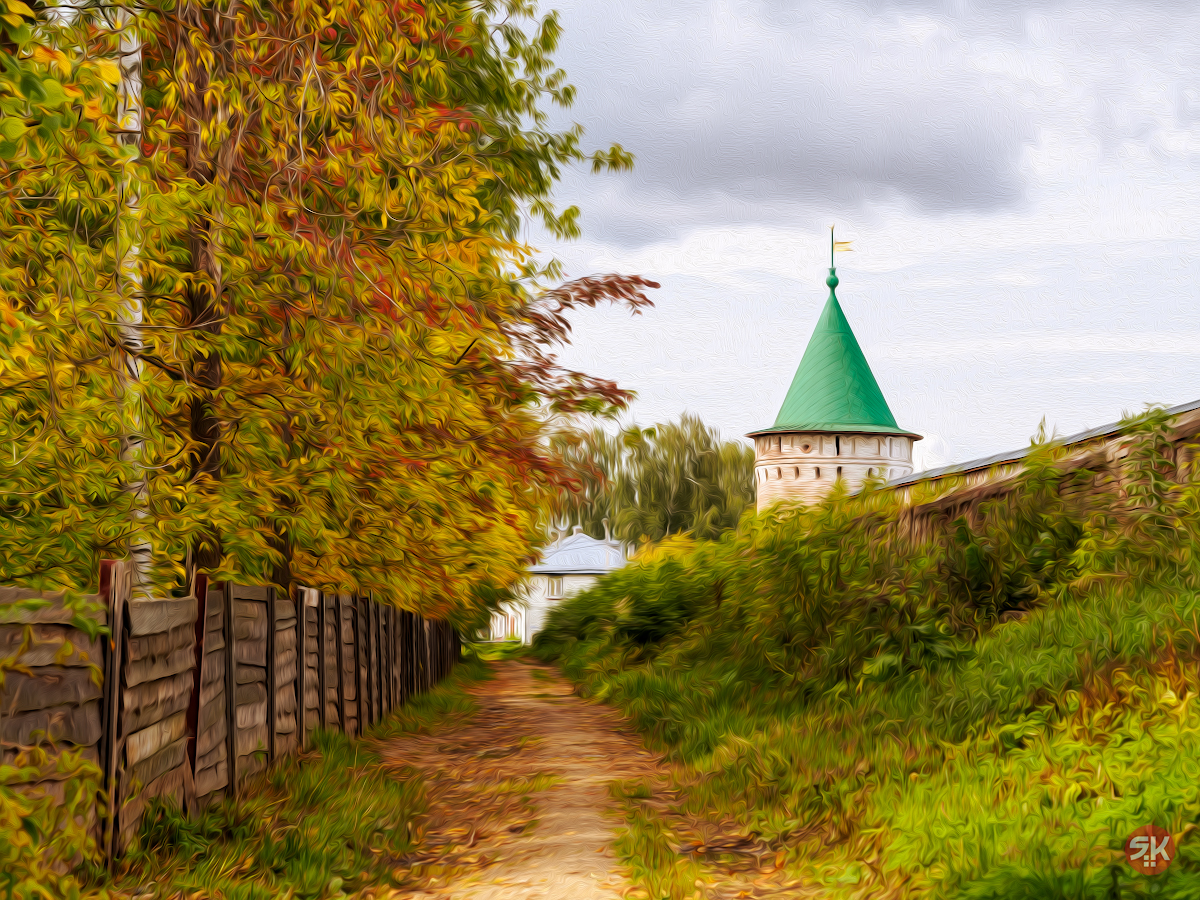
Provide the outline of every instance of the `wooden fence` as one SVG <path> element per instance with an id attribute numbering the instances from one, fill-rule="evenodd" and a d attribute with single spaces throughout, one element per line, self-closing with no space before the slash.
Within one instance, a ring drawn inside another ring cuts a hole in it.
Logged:
<path id="1" fill-rule="evenodd" d="M 112 859 L 127 847 L 151 798 L 169 797 L 191 812 L 237 791 L 246 778 L 265 769 L 275 759 L 305 747 L 314 729 L 338 729 L 352 736 L 444 678 L 459 657 L 459 636 L 444 622 L 428 621 L 365 597 L 299 588 L 292 597 L 278 596 L 273 589 L 232 584 L 210 585 L 198 578 L 197 597 L 131 600 L 128 568 L 124 563 L 107 563 L 102 574 L 101 593 L 93 596 L 81 617 L 58 597 L 0 588 L 0 659 L 16 657 L 20 668 L 8 672 L 0 696 L 0 761 L 8 761 L 21 749 L 39 743 L 80 751 L 104 773 L 94 823 L 104 853 Z M 49 769 L 20 790 L 61 796 L 62 784 Z M 89 638 L 87 629 L 108 628 L 107 636 Z M 49 600 L 35 610 L 25 601 Z M 102 796 L 116 800 L 110 807 L 101 803 Z"/>

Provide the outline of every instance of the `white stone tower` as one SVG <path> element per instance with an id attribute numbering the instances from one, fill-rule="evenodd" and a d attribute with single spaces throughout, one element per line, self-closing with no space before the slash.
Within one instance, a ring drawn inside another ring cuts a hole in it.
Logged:
<path id="1" fill-rule="evenodd" d="M 913 473 L 912 447 L 922 436 L 899 428 L 834 294 L 839 282 L 831 255 L 828 298 L 774 425 L 747 435 L 755 440 L 757 506 L 760 511 L 779 501 L 814 502 L 824 497 L 840 479 L 852 490 L 859 488 L 868 477 L 875 476 L 888 480 Z"/>

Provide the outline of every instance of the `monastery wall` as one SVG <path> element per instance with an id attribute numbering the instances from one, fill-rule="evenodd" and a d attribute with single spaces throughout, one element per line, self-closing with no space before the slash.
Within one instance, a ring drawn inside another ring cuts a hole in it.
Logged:
<path id="1" fill-rule="evenodd" d="M 913 474 L 892 482 L 888 487 L 899 492 L 909 506 L 908 523 L 914 537 L 919 538 L 928 533 L 931 523 L 940 518 L 974 517 L 983 502 L 1006 495 L 1016 486 L 1028 449 Z M 1063 438 L 1061 465 L 1069 477 L 1063 481 L 1063 494 L 1120 491 L 1123 480 L 1123 461 L 1129 455 L 1130 439 L 1118 422 Z M 1200 438 L 1200 404 L 1200 400 L 1166 410 L 1172 417 L 1169 432 L 1175 464 L 1180 470 L 1191 462 Z"/>

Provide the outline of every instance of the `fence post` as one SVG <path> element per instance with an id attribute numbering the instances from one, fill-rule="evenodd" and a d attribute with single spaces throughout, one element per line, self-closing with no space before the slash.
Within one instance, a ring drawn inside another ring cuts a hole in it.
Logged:
<path id="1" fill-rule="evenodd" d="M 189 765 L 194 781 L 196 774 L 197 751 L 199 732 L 199 713 L 208 611 L 207 605 L 208 583 L 208 574 L 198 573 L 195 578 L 193 590 L 197 603 L 197 616 L 195 626 L 195 666 L 193 675 L 192 690 L 186 714 L 186 733 L 188 737 L 187 749 Z M 199 810 L 190 810 L 193 814 Z"/>
<path id="2" fill-rule="evenodd" d="M 378 603 L 378 622 L 379 660 L 378 664 L 380 687 L 380 696 L 381 700 L 380 715 L 381 719 L 390 712 L 390 700 L 387 681 L 387 662 L 388 658 L 387 641 L 387 613 L 386 608 L 382 603 Z"/>
<path id="3" fill-rule="evenodd" d="M 396 683 L 396 666 L 398 659 L 396 633 L 396 608 L 390 604 L 387 608 L 388 622 L 388 673 L 390 709 L 394 711 L 398 706 Z"/>
<path id="4" fill-rule="evenodd" d="M 391 609 L 391 690 L 396 702 L 396 709 L 400 708 L 404 702 L 404 692 L 400 680 L 401 669 L 403 662 L 403 647 L 401 643 L 401 613 L 394 605 Z"/>
<path id="5" fill-rule="evenodd" d="M 372 667 L 371 672 L 373 695 L 373 703 L 372 712 L 373 718 L 376 722 L 382 717 L 384 706 L 382 691 L 382 681 L 380 677 L 381 661 L 380 622 L 381 609 L 372 594 L 370 606 L 371 612 Z"/>
<path id="6" fill-rule="evenodd" d="M 344 601 L 343 594 L 339 592 L 335 597 L 335 610 L 336 634 L 335 645 L 337 649 L 336 655 L 337 683 L 337 703 L 339 726 L 342 733 L 347 733 L 346 698 L 344 675 L 345 644 L 344 637 Z"/>
<path id="7" fill-rule="evenodd" d="M 326 668 L 327 646 L 327 631 L 326 624 L 325 595 L 324 591 L 318 591 L 318 613 L 317 617 L 318 643 L 318 673 L 318 717 L 319 727 L 323 729 L 328 728 L 327 715 L 326 692 L 327 675 Z"/>
<path id="8" fill-rule="evenodd" d="M 120 799 L 118 795 L 117 766 L 120 749 L 119 735 L 120 731 L 121 693 L 126 593 L 126 565 L 123 561 L 103 560 L 100 569 L 100 592 L 103 596 L 107 610 L 110 634 L 105 644 L 103 703 L 103 727 L 101 741 L 101 762 L 103 769 L 103 790 L 109 802 L 101 837 L 101 850 L 111 870 L 114 861 Z"/>
<path id="9" fill-rule="evenodd" d="M 380 664 L 379 621 L 379 607 L 372 595 L 369 601 L 370 619 L 370 639 L 372 652 L 369 663 L 369 668 L 372 691 L 372 722 L 377 721 L 381 717 L 382 705 L 379 676 Z"/>
<path id="10" fill-rule="evenodd" d="M 223 610 L 223 624 L 225 640 L 225 705 L 227 732 L 227 772 L 229 796 L 234 800 L 238 796 L 239 781 L 237 745 L 236 642 L 234 623 L 233 583 L 227 580 L 222 586 Z"/>
<path id="11" fill-rule="evenodd" d="M 306 589 L 302 587 L 295 587 L 294 592 L 297 616 L 296 677 L 297 708 L 296 708 L 298 740 L 298 749 L 303 751 L 307 746 L 306 693 L 307 649 L 307 598 Z"/>
<path id="12" fill-rule="evenodd" d="M 423 652 L 422 656 L 424 671 L 424 691 L 430 690 L 432 686 L 431 681 L 429 620 L 423 619 L 423 629 L 422 633 L 423 641 Z"/>
<path id="13" fill-rule="evenodd" d="M 277 619 L 276 598 L 276 589 L 270 586 L 267 590 L 266 678 L 267 695 L 266 710 L 268 733 L 268 764 L 273 763 L 277 757 L 276 698 L 277 689 L 276 630 Z"/>
<path id="14" fill-rule="evenodd" d="M 371 604 L 370 595 L 360 597 L 361 618 L 360 623 L 362 665 L 361 669 L 362 691 L 362 705 L 360 709 L 360 715 L 364 724 L 372 724 L 374 720 L 373 715 L 374 696 L 371 681 L 371 643 L 370 639 L 371 611 Z"/>
<path id="15" fill-rule="evenodd" d="M 411 672 L 413 655 L 411 651 L 411 622 L 412 612 L 404 611 L 401 618 L 401 648 L 402 652 L 401 667 L 401 681 L 404 698 L 406 702 L 413 696 L 411 677 Z"/>
<path id="16" fill-rule="evenodd" d="M 365 651 L 364 602 L 362 595 L 355 595 L 353 604 L 355 612 L 355 670 L 357 705 L 357 723 L 358 734 L 362 734 L 369 721 L 367 687 L 367 679 L 365 673 L 366 660 L 369 658 Z"/>
<path id="17" fill-rule="evenodd" d="M 353 669 L 353 682 L 355 690 L 355 721 L 354 736 L 358 737 L 362 733 L 363 727 L 362 711 L 363 707 L 363 696 L 361 680 L 360 631 L 361 618 L 359 598 L 357 594 L 351 594 L 350 599 L 351 623 L 351 634 L 352 646 L 351 650 Z"/>
<path id="18" fill-rule="evenodd" d="M 384 704 L 383 712 L 384 716 L 392 711 L 393 705 L 391 686 L 391 670 L 392 650 L 390 636 L 390 607 L 381 604 L 380 611 L 381 641 L 382 654 L 380 662 L 381 692 Z"/>

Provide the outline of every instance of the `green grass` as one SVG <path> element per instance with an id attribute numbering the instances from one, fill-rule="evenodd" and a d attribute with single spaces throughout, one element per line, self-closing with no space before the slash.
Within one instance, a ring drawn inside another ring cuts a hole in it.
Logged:
<path id="1" fill-rule="evenodd" d="M 514 640 L 510 641 L 486 642 L 476 642 L 465 644 L 463 651 L 464 657 L 490 662 L 518 659 L 523 659 L 529 656 L 530 648 L 519 641 Z"/>
<path id="2" fill-rule="evenodd" d="M 652 898 L 687 896 L 694 862 L 707 879 L 716 861 L 690 862 L 670 849 L 674 825 L 691 820 L 729 822 L 784 861 L 786 873 L 827 897 L 1032 898 L 1091 900 L 1200 897 L 1200 484 L 1189 472 L 1176 482 L 1166 477 L 1160 421 L 1150 417 L 1135 430 L 1124 495 L 1085 494 L 1063 501 L 1052 448 L 1035 454 L 1016 494 L 983 509 L 979 521 L 943 520 L 921 543 L 907 539 L 895 501 L 873 494 L 747 522 L 737 534 L 628 567 L 555 609 L 535 648 L 544 659 L 556 661 L 585 694 L 614 704 L 671 763 L 679 799 L 664 806 L 624 793 L 626 830 L 617 845 L 623 861 Z M 1121 848 L 1131 830 L 1151 822 L 1171 830 L 1180 853 L 1168 872 L 1153 879 L 1131 873 Z"/>
<path id="3" fill-rule="evenodd" d="M 217 803 L 193 820 L 172 807 L 158 804 L 146 817 L 135 847 L 126 857 L 114 887 L 124 893 L 153 882 L 158 896 L 193 893 L 235 900 L 337 897 L 370 886 L 398 886 L 407 874 L 406 859 L 420 847 L 416 818 L 425 810 L 423 787 L 414 776 L 403 780 L 382 766 L 372 747 L 375 740 L 429 730 L 472 714 L 475 708 L 466 688 L 488 675 L 485 663 L 468 659 L 444 683 L 368 729 L 362 741 L 334 732 L 315 733 L 311 750 L 281 761 L 268 772 L 244 784 L 240 800 Z"/>
<path id="4" fill-rule="evenodd" d="M 485 790 L 490 794 L 513 794 L 528 795 L 548 790 L 562 783 L 561 776 L 550 773 L 535 773 L 533 776 L 505 779 L 488 786 Z"/>
<path id="5" fill-rule="evenodd" d="M 695 894 L 702 871 L 697 863 L 676 851 L 679 841 L 667 819 L 653 803 L 654 787 L 646 780 L 615 781 L 610 784 L 610 794 L 617 803 L 622 817 L 621 825 L 617 829 L 614 850 L 629 871 L 631 879 L 642 891 L 628 895 L 634 900 L 686 900 Z"/>

